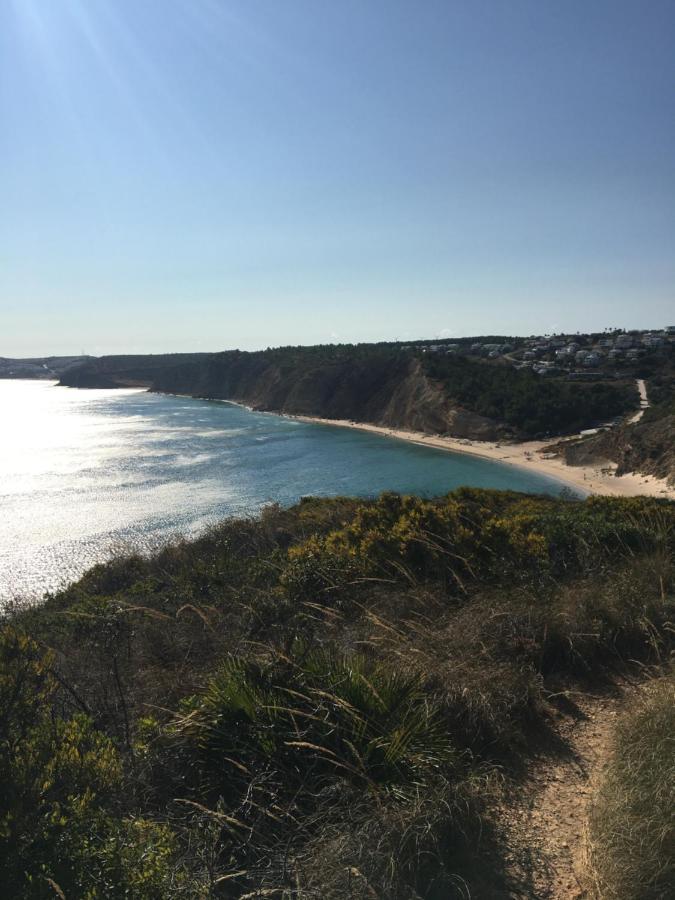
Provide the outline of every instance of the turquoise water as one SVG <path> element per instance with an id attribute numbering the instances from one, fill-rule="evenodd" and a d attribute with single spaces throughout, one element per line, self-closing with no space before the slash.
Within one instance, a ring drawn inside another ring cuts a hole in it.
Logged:
<path id="1" fill-rule="evenodd" d="M 43 382 L 0 381 L 0 408 L 4 433 L 0 447 L 0 600 L 15 596 L 35 596 L 79 576 L 86 568 L 120 550 L 149 550 L 176 534 L 193 535 L 224 516 L 252 513 L 271 501 L 291 505 L 303 495 L 374 495 L 386 489 L 435 496 L 462 485 L 513 489 L 522 491 L 560 493 L 561 484 L 522 470 L 460 454 L 454 454 L 344 428 L 309 424 L 270 414 L 252 412 L 231 404 L 149 394 L 141 391 L 71 390 Z"/>

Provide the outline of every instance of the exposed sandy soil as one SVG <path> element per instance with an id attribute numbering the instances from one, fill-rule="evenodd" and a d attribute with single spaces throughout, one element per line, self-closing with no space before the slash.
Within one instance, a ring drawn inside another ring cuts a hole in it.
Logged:
<path id="1" fill-rule="evenodd" d="M 640 421 L 644 414 L 645 410 L 650 407 L 646 387 L 645 379 L 637 379 L 637 384 L 640 400 L 640 408 L 633 416 L 628 419 L 628 424 L 634 424 Z"/>
<path id="2" fill-rule="evenodd" d="M 532 767 L 518 794 L 502 809 L 499 826 L 509 851 L 506 861 L 506 875 L 512 886 L 509 896 L 515 900 L 580 900 L 594 897 L 587 870 L 587 826 L 590 803 L 608 760 L 617 719 L 638 689 L 629 685 L 619 693 L 599 696 L 575 694 L 573 715 L 562 718 L 555 729 L 559 744 L 555 750 L 542 755 Z"/>
<path id="3" fill-rule="evenodd" d="M 302 416 L 295 416 L 298 420 L 319 424 L 352 428 L 450 451 L 469 454 L 534 471 L 560 482 L 562 487 L 566 486 L 583 494 L 598 494 L 618 496 L 652 496 L 675 500 L 675 489 L 664 480 L 651 476 L 633 473 L 620 476 L 615 475 L 616 465 L 609 463 L 603 466 L 568 466 L 562 457 L 547 450 L 550 442 L 534 441 L 515 443 L 484 441 L 433 435 L 344 420 L 336 420 Z"/>

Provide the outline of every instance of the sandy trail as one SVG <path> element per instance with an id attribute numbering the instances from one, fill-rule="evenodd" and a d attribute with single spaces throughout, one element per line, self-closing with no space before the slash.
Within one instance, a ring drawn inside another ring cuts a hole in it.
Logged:
<path id="1" fill-rule="evenodd" d="M 506 862 L 509 879 L 515 887 L 511 896 L 520 900 L 579 900 L 593 896 L 587 877 L 587 826 L 591 800 L 597 788 L 609 758 L 617 718 L 638 689 L 629 686 L 619 694 L 608 696 L 581 695 L 574 698 L 578 710 L 574 718 L 565 720 L 558 729 L 562 750 L 553 756 L 548 755 L 535 762 L 516 800 L 503 809 L 500 824 L 509 852 Z"/>
<path id="2" fill-rule="evenodd" d="M 650 405 L 647 394 L 646 383 L 644 379 L 637 379 L 637 384 L 640 400 L 640 409 L 628 420 L 628 424 L 634 424 L 642 418 L 646 409 L 650 408 Z"/>
<path id="3" fill-rule="evenodd" d="M 469 454 L 534 471 L 560 482 L 561 488 L 566 486 L 584 494 L 598 494 L 616 496 L 653 496 L 675 500 L 675 488 L 668 485 L 665 480 L 646 475 L 632 473 L 617 477 L 614 463 L 603 466 L 568 466 L 561 457 L 547 451 L 548 441 L 532 441 L 513 443 L 482 441 L 433 435 L 344 420 L 338 420 L 304 416 L 288 416 L 301 421 L 338 427 L 347 427 L 440 449 Z"/>

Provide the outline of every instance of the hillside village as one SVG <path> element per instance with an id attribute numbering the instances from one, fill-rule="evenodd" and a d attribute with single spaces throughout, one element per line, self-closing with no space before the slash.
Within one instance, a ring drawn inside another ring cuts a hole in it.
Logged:
<path id="1" fill-rule="evenodd" d="M 571 380 L 595 380 L 622 376 L 621 368 L 634 365 L 647 355 L 664 356 L 671 353 L 675 344 L 675 326 L 667 326 L 661 330 L 635 331 L 615 331 L 584 335 L 578 334 L 543 335 L 510 339 L 504 342 L 469 339 L 412 345 L 406 345 L 404 349 L 427 353 L 477 357 L 489 360 L 511 362 L 516 369 L 529 369 L 542 377 L 565 376 Z"/>

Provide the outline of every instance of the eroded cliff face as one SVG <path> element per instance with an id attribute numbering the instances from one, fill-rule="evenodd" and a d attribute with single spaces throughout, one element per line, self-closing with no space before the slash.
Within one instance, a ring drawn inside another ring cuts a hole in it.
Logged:
<path id="1" fill-rule="evenodd" d="M 458 437 L 486 440 L 496 439 L 504 434 L 505 430 L 499 423 L 453 404 L 447 397 L 441 385 L 427 377 L 418 362 L 414 361 L 405 377 L 399 382 L 382 411 L 380 420 L 375 423 L 397 428 L 434 433 L 443 433 Z"/>
<path id="2" fill-rule="evenodd" d="M 425 375 L 419 362 L 404 352 L 365 358 L 347 354 L 330 358 L 301 354 L 295 362 L 282 354 L 228 352 L 200 357 L 103 358 L 69 374 L 62 383 L 85 387 L 142 386 L 158 392 L 187 394 L 197 397 L 235 401 L 259 410 L 370 423 L 396 428 L 488 440 L 505 436 L 507 430 L 494 421 L 461 408 L 448 399 L 441 385 Z"/>
<path id="3" fill-rule="evenodd" d="M 675 484 L 675 415 L 670 415 L 654 420 L 642 421 L 632 425 L 628 424 L 586 439 L 561 443 L 556 448 L 563 455 L 567 465 L 596 465 L 608 462 L 617 464 L 617 475 L 635 472 L 667 479 L 671 484 Z"/>
<path id="4" fill-rule="evenodd" d="M 189 392 L 195 396 L 236 401 L 260 410 L 371 423 L 396 428 L 484 439 L 495 439 L 503 432 L 498 423 L 460 408 L 450 402 L 441 387 L 426 376 L 417 360 L 402 356 L 394 359 L 370 360 L 363 362 L 348 360 L 308 367 L 304 370 L 269 361 L 257 354 L 237 355 L 224 354 L 209 361 L 194 384 L 188 372 L 165 372 L 153 385 L 153 389 L 180 393 Z"/>

